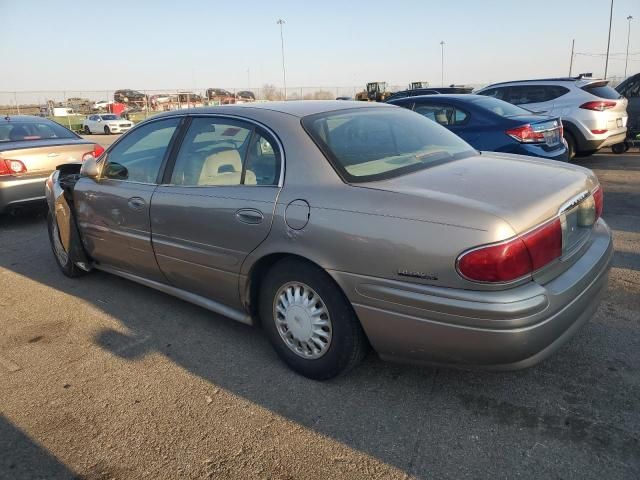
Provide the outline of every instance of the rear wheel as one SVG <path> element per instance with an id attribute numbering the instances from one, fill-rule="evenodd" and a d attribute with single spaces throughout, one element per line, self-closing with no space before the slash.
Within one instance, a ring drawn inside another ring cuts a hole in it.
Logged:
<path id="1" fill-rule="evenodd" d="M 284 259 L 273 266 L 261 284 L 259 309 L 262 325 L 274 348 L 282 360 L 293 370 L 307 377 L 318 380 L 324 380 L 334 377 L 351 369 L 364 358 L 368 347 L 366 337 L 351 305 L 339 288 L 327 274 L 317 266 L 295 259 Z"/>
<path id="2" fill-rule="evenodd" d="M 565 130 L 564 137 L 565 138 L 567 145 L 567 149 L 568 159 L 569 161 L 573 159 L 576 153 L 576 144 L 575 139 L 571 133 L 566 131 Z"/>
<path id="3" fill-rule="evenodd" d="M 84 133 L 88 135 L 91 134 L 91 131 L 88 125 L 85 125 L 84 128 Z"/>
<path id="4" fill-rule="evenodd" d="M 107 126 L 104 127 L 104 132 L 106 135 L 110 135 L 111 133 L 110 128 Z"/>
<path id="5" fill-rule="evenodd" d="M 50 244 L 57 264 L 64 275 L 71 278 L 75 278 L 88 273 L 76 266 L 71 260 L 61 241 L 57 221 L 50 211 L 47 214 L 47 221 Z"/>

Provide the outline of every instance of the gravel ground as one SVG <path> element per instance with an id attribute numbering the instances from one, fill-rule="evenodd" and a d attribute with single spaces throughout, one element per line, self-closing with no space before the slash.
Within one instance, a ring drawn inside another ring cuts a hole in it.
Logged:
<path id="1" fill-rule="evenodd" d="M 596 171 L 605 187 L 605 218 L 614 230 L 616 251 L 608 292 L 595 318 L 552 358 L 529 370 L 509 373 L 470 372 L 383 363 L 373 355 L 347 376 L 321 384 L 293 374 L 280 362 L 260 332 L 163 294 L 99 271 L 76 281 L 63 277 L 54 264 L 42 215 L 25 214 L 0 220 L 0 479 L 269 478 L 273 479 L 530 478 L 622 479 L 640 478 L 640 264 L 640 154 L 597 155 L 580 162 Z"/>

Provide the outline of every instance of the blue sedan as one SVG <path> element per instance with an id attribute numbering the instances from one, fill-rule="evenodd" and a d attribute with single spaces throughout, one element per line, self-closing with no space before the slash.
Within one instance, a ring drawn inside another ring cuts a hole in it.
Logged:
<path id="1" fill-rule="evenodd" d="M 563 139 L 563 127 L 559 118 L 538 114 L 495 98 L 470 94 L 457 95 L 433 95 L 402 98 L 388 102 L 414 111 L 442 125 L 462 138 L 478 150 L 511 153 L 564 161 L 568 160 L 566 144 Z"/>

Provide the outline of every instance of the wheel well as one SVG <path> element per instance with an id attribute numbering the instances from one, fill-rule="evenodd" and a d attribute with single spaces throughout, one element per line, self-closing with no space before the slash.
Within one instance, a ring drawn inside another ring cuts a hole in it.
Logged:
<path id="1" fill-rule="evenodd" d="M 248 302 L 249 313 L 257 325 L 260 321 L 258 312 L 259 310 L 259 294 L 262 281 L 269 270 L 278 262 L 283 259 L 288 258 L 296 259 L 308 263 L 317 267 L 322 268 L 316 263 L 302 256 L 288 253 L 272 253 L 261 258 L 254 264 L 248 276 L 248 294 L 245 294 L 245 297 Z"/>

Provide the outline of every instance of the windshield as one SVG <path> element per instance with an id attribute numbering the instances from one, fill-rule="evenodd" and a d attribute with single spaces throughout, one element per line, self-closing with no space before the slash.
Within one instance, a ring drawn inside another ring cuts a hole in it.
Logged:
<path id="1" fill-rule="evenodd" d="M 323 113 L 303 118 L 302 122 L 304 127 L 344 179 L 350 182 L 362 182 L 380 180 L 394 177 L 426 168 L 435 164 L 470 156 L 476 153 L 471 146 L 443 127 L 416 113 L 400 108 L 358 108 L 329 113 Z"/>
<path id="2" fill-rule="evenodd" d="M 104 120 L 118 120 L 121 118 L 117 115 L 103 115 L 100 117 Z"/>
<path id="3" fill-rule="evenodd" d="M 54 122 L 43 120 L 43 121 L 6 123 L 0 124 L 0 143 L 16 141 L 27 141 L 47 139 L 73 138 L 77 138 L 75 134 L 69 130 Z"/>
<path id="4" fill-rule="evenodd" d="M 597 97 L 607 99 L 611 99 L 613 100 L 622 98 L 621 97 L 620 93 L 613 88 L 608 85 L 607 82 L 596 82 L 582 87 L 583 90 Z"/>
<path id="5" fill-rule="evenodd" d="M 491 111 L 496 114 L 503 117 L 509 117 L 521 115 L 531 115 L 531 111 L 496 98 L 479 95 L 472 101 L 477 105 Z"/>

